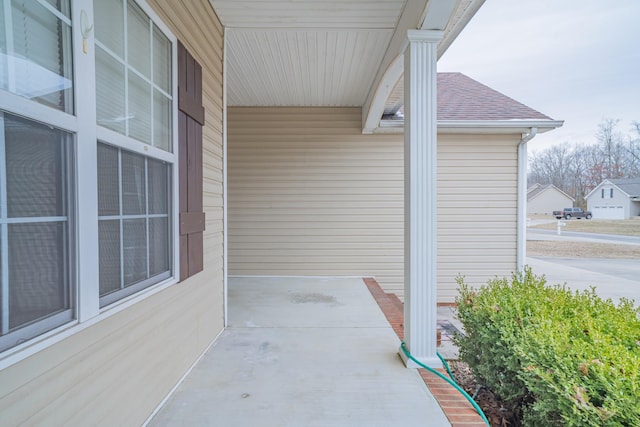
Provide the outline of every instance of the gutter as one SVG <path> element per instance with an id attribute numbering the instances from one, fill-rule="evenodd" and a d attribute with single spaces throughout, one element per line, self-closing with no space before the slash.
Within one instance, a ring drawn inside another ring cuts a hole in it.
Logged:
<path id="1" fill-rule="evenodd" d="M 529 132 L 531 128 L 536 128 L 538 133 L 543 133 L 557 128 L 562 126 L 564 121 L 560 120 L 538 119 L 513 119 L 509 120 L 437 120 L 438 133 L 457 133 L 488 134 L 524 133 Z M 376 133 L 399 133 L 404 131 L 404 119 L 400 118 L 395 119 L 386 119 L 380 120 L 378 128 L 373 131 Z"/>
<path id="2" fill-rule="evenodd" d="M 516 262 L 518 271 L 524 271 L 526 256 L 526 239 L 527 215 L 527 143 L 537 135 L 538 131 L 538 127 L 531 127 L 528 133 L 523 135 L 518 145 L 517 154 L 518 158 L 517 187 L 517 237 Z"/>

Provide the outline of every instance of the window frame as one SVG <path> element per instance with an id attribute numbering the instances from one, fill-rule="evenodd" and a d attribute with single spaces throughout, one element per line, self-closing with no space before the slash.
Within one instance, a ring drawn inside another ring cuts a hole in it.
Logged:
<path id="1" fill-rule="evenodd" d="M 171 148 L 171 153 L 98 125 L 96 119 L 97 106 L 95 64 L 95 37 L 93 31 L 86 31 L 93 23 L 93 0 L 71 0 L 71 26 L 72 30 L 73 94 L 75 114 L 60 111 L 10 92 L 0 89 L 0 108 L 8 113 L 51 126 L 72 134 L 70 143 L 73 151 L 73 160 L 70 166 L 73 182 L 72 213 L 70 252 L 70 265 L 73 319 L 66 323 L 0 353 L 0 370 L 20 361 L 102 320 L 130 307 L 178 282 L 180 274 L 179 233 L 179 205 L 178 92 L 178 39 L 145 0 L 132 0 L 150 19 L 171 43 Z M 170 183 L 169 221 L 170 225 L 169 235 L 171 242 L 168 248 L 171 268 L 169 277 L 100 308 L 99 285 L 97 170 L 97 149 L 99 141 L 151 158 L 169 163 Z M 82 24 L 87 38 L 83 37 Z"/>
<path id="2" fill-rule="evenodd" d="M 108 311 L 115 305 L 122 304 L 140 297 L 145 291 L 164 284 L 172 284 L 178 282 L 179 274 L 179 244 L 178 240 L 179 220 L 178 197 L 179 191 L 178 174 L 178 81 L 177 77 L 178 67 L 177 49 L 178 39 L 149 5 L 145 0 L 122 0 L 126 9 L 127 2 L 132 1 L 141 9 L 167 38 L 171 44 L 172 63 L 171 68 L 171 88 L 172 92 L 171 113 L 172 118 L 171 131 L 171 152 L 156 147 L 97 124 L 97 101 L 94 97 L 91 107 L 93 115 L 92 119 L 89 123 L 93 125 L 95 134 L 93 139 L 94 143 L 91 151 L 92 165 L 97 165 L 97 147 L 99 142 L 123 149 L 143 156 L 164 161 L 170 164 L 169 171 L 171 177 L 170 226 L 171 247 L 169 247 L 171 262 L 171 273 L 169 277 L 155 284 L 144 286 L 132 294 L 100 306 L 99 283 L 99 259 L 95 257 L 94 277 L 92 283 L 96 284 L 91 288 L 90 303 L 91 311 L 84 314 L 90 317 Z M 95 63 L 96 43 L 95 36 L 92 32 L 88 48 L 93 66 L 91 72 L 92 86 L 91 93 L 95 93 Z M 98 234 L 97 187 L 94 191 L 95 201 L 95 221 L 93 235 L 95 239 L 94 247 L 98 249 Z M 75 0 L 87 6 L 86 12 L 93 18 L 93 0 Z M 79 46 L 83 46 L 81 38 Z M 83 321 L 84 316 L 78 320 Z"/>

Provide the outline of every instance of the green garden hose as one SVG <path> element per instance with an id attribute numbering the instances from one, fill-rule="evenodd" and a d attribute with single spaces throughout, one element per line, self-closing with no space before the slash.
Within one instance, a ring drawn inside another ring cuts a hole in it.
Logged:
<path id="1" fill-rule="evenodd" d="M 439 353 L 437 354 L 441 361 L 443 361 L 446 368 L 452 378 L 451 380 L 436 370 L 422 363 L 412 356 L 408 350 L 404 341 L 401 341 L 401 348 L 405 355 L 411 360 L 423 368 L 436 375 L 451 385 L 463 395 L 471 404 L 486 424 L 486 425 L 490 427 L 490 423 L 481 409 L 475 401 L 453 380 L 453 376 L 447 364 Z"/>
<path id="2" fill-rule="evenodd" d="M 447 362 L 446 361 L 438 351 L 436 354 L 443 364 L 450 378 L 455 382 L 457 382 Z"/>

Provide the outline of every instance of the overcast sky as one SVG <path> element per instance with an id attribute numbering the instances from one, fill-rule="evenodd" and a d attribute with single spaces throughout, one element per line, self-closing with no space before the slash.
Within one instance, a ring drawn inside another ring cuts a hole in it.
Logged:
<path id="1" fill-rule="evenodd" d="M 619 130 L 627 134 L 633 121 L 640 121 L 640 0 L 487 0 L 483 6 L 438 62 L 439 71 L 459 71 L 508 96 L 555 119 L 566 121 L 563 127 L 538 136 L 529 143 L 529 152 L 536 151 L 554 144 L 573 143 L 594 143 L 598 124 L 605 118 L 620 119 Z"/>

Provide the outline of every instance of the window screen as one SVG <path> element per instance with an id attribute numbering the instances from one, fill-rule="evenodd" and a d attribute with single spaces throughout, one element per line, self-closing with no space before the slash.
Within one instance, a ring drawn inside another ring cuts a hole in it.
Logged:
<path id="1" fill-rule="evenodd" d="M 71 172 L 71 135 L 56 129 L 8 114 L 0 112 L 0 217 L 0 350 L 7 348 L 70 320 L 72 315 L 71 244 L 71 231 L 73 227 L 70 217 L 72 199 Z"/>
<path id="2" fill-rule="evenodd" d="M 166 278 L 171 276 L 170 197 L 170 167 L 168 163 L 99 142 L 98 153 L 99 259 L 100 294 L 102 306 L 119 299 Z"/>

